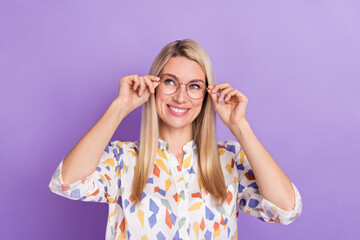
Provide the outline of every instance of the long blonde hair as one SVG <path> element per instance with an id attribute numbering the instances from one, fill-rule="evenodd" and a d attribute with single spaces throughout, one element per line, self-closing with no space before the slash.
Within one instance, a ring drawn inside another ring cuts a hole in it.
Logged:
<path id="1" fill-rule="evenodd" d="M 219 158 L 215 127 L 215 113 L 213 103 L 210 97 L 206 93 L 201 111 L 197 118 L 193 121 L 193 136 L 197 149 L 198 173 L 200 178 L 199 182 L 211 195 L 217 204 L 222 204 L 225 200 L 227 195 L 225 181 L 221 165 Z M 134 180 L 132 186 L 132 199 L 135 204 L 139 203 L 150 173 L 153 169 L 154 160 L 158 149 L 159 127 L 160 120 L 156 110 L 155 99 L 154 93 L 149 98 L 149 99 L 143 106 L 141 128 L 140 143 L 137 161 L 134 171 Z M 206 79 L 208 85 L 214 85 L 214 77 L 211 62 L 206 52 L 200 44 L 193 40 L 188 39 L 174 41 L 168 44 L 163 48 L 155 59 L 149 71 L 149 75 L 153 75 L 158 76 L 162 69 L 171 57 L 181 56 L 197 62 L 205 73 Z"/>

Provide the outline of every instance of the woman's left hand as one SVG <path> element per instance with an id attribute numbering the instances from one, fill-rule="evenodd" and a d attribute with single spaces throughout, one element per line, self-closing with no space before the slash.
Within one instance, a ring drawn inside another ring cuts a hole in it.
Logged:
<path id="1" fill-rule="evenodd" d="M 235 126 L 239 126 L 243 120 L 246 122 L 245 115 L 247 105 L 248 101 L 247 97 L 242 93 L 236 89 L 232 88 L 228 83 L 224 83 L 215 85 L 211 86 L 208 86 L 208 92 L 212 99 L 214 104 L 215 110 L 218 114 L 220 118 L 231 131 Z M 219 95 L 217 94 L 219 91 Z"/>

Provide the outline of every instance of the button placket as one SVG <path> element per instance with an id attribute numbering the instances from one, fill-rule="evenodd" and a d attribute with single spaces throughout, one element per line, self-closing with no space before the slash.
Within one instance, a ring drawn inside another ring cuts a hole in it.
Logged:
<path id="1" fill-rule="evenodd" d="M 186 169 L 183 168 L 183 165 L 180 166 L 174 154 L 170 150 L 170 149 L 167 143 L 165 147 L 168 157 L 167 155 L 168 162 L 171 172 L 173 179 L 174 186 L 177 193 L 178 205 L 178 216 L 176 225 L 178 229 L 180 238 L 187 239 L 190 237 L 188 229 L 190 223 L 189 220 L 189 215 L 188 211 L 189 205 L 189 197 L 187 193 L 187 189 L 190 179 L 190 174 L 188 173 L 189 167 Z M 192 143 L 187 143 L 189 144 L 184 145 L 183 149 L 184 153 L 183 163 L 186 158 L 193 152 L 192 148 L 193 148 Z M 192 163 L 193 159 L 189 159 L 191 160 L 190 165 L 190 170 Z"/>
<path id="2" fill-rule="evenodd" d="M 183 189 L 187 189 L 187 187 L 189 183 L 190 177 L 188 171 L 188 169 L 184 169 L 182 165 L 182 167 L 181 170 L 184 181 L 184 186 L 185 188 Z M 184 157 L 183 162 L 189 155 L 189 151 L 185 150 L 184 153 Z M 190 168 L 191 170 L 191 166 L 190 164 Z"/>
<path id="3" fill-rule="evenodd" d="M 183 177 L 182 171 L 179 171 L 178 168 L 178 163 L 176 158 L 174 154 L 170 151 L 169 152 L 169 159 L 168 157 L 170 167 L 171 169 L 172 174 L 174 178 L 175 185 L 178 193 L 180 193 L 180 190 L 185 189 L 183 185 L 184 185 L 183 181 L 181 181 L 181 177 L 182 179 Z"/>
<path id="4" fill-rule="evenodd" d="M 187 234 L 186 226 L 188 225 L 188 218 L 187 211 L 185 187 L 184 181 L 183 172 L 178 170 L 178 162 L 174 154 L 169 150 L 168 153 L 169 153 L 169 157 L 168 158 L 170 167 L 173 175 L 175 187 L 178 197 L 179 204 L 178 205 L 178 215 L 177 228 L 178 226 L 180 236 L 184 236 L 184 234 L 188 235 Z"/>

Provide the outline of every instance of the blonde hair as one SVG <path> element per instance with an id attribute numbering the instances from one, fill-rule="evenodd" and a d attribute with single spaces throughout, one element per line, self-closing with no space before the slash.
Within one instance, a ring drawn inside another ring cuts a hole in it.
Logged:
<path id="1" fill-rule="evenodd" d="M 221 165 L 219 158 L 215 127 L 215 113 L 213 103 L 210 97 L 206 93 L 201 111 L 193 123 L 193 138 L 197 148 L 196 152 L 198 164 L 199 184 L 203 186 L 211 195 L 217 204 L 222 204 L 225 200 L 227 195 L 225 181 Z M 153 93 L 147 102 L 143 105 L 141 126 L 140 143 L 137 162 L 134 171 L 134 179 L 132 187 L 132 199 L 135 204 L 139 203 L 150 173 L 153 169 L 154 160 L 158 149 L 159 129 L 160 120 L 156 111 L 155 98 Z M 206 81 L 208 85 L 214 85 L 214 77 L 211 62 L 206 52 L 200 44 L 193 40 L 188 39 L 177 40 L 168 44 L 163 48 L 155 59 L 149 71 L 149 75 L 153 75 L 157 76 L 170 58 L 180 56 L 185 57 L 198 63 L 204 72 L 206 77 Z"/>

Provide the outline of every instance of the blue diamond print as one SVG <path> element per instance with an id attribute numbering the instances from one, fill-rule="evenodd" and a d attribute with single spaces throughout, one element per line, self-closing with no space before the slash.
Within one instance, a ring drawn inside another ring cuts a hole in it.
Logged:
<path id="1" fill-rule="evenodd" d="M 251 198 L 249 201 L 248 207 L 249 206 L 251 208 L 255 208 L 259 203 L 259 201 L 255 199 Z"/>
<path id="2" fill-rule="evenodd" d="M 158 213 L 159 209 L 159 208 L 155 202 L 151 199 L 150 200 L 149 210 L 156 214 Z"/>
<path id="3" fill-rule="evenodd" d="M 160 230 L 157 235 L 156 235 L 158 240 L 165 240 L 166 239 L 162 232 Z"/>
<path id="4" fill-rule="evenodd" d="M 154 214 L 151 215 L 148 219 L 149 224 L 151 228 L 157 223 L 156 216 L 155 212 Z"/>
<path id="5" fill-rule="evenodd" d="M 258 186 L 256 182 L 254 182 L 250 184 L 249 183 L 248 187 L 251 187 L 255 189 L 258 189 Z"/>
<path id="6" fill-rule="evenodd" d="M 78 189 L 74 189 L 76 190 L 72 190 L 70 196 L 72 198 L 80 198 L 80 190 Z"/>
<path id="7" fill-rule="evenodd" d="M 226 148 L 227 150 L 235 154 L 235 145 L 227 145 Z"/>
<path id="8" fill-rule="evenodd" d="M 212 233 L 208 230 L 206 230 L 206 234 L 205 232 L 204 236 L 206 240 L 211 240 Z"/>
<path id="9" fill-rule="evenodd" d="M 207 207 L 205 205 L 206 213 L 206 219 L 213 220 L 215 216 L 213 212 Z"/>
<path id="10" fill-rule="evenodd" d="M 245 188 L 245 187 L 240 184 L 238 186 L 238 193 L 242 193 Z"/>

